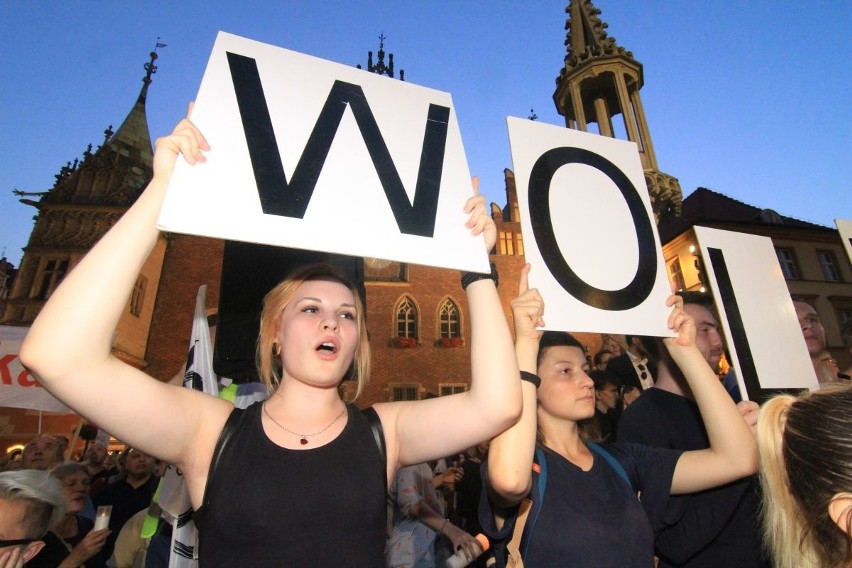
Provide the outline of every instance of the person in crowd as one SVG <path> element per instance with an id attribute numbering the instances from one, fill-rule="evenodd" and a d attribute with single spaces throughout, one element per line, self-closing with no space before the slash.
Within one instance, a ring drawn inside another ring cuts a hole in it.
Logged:
<path id="1" fill-rule="evenodd" d="M 605 371 L 607 366 L 608 362 L 615 357 L 611 351 L 604 349 L 602 349 L 596 353 L 593 359 L 594 369 L 598 370 Z"/>
<path id="2" fill-rule="evenodd" d="M 459 460 L 459 466 L 462 472 L 461 479 L 455 483 L 455 490 L 457 498 L 457 512 L 460 526 L 471 535 L 478 535 L 481 531 L 478 512 L 482 486 L 480 469 L 486 458 L 490 441 L 484 441 L 470 448 L 463 455 L 464 459 Z"/>
<path id="3" fill-rule="evenodd" d="M 852 318 L 842 324 L 841 329 L 841 337 L 846 353 L 847 361 L 850 362 L 849 366 L 844 369 L 838 376 L 844 380 L 848 380 L 852 379 Z"/>
<path id="4" fill-rule="evenodd" d="M 626 334 L 625 338 L 628 344 L 628 348 L 620 356 L 616 356 L 608 362 L 606 370 L 618 377 L 621 385 L 634 387 L 641 392 L 653 386 L 657 373 L 656 364 L 646 351 L 640 337 Z"/>
<path id="5" fill-rule="evenodd" d="M 613 357 L 619 357 L 623 354 L 625 350 L 621 343 L 613 335 L 604 333 L 600 335 L 602 341 L 601 350 L 606 350 L 612 353 Z"/>
<path id="6" fill-rule="evenodd" d="M 589 375 L 594 382 L 595 396 L 595 411 L 594 416 L 598 430 L 600 441 L 609 442 L 616 441 L 618 424 L 622 410 L 621 391 L 618 378 L 608 372 L 599 370 L 590 370 Z"/>
<path id="7" fill-rule="evenodd" d="M 838 568 L 852 566 L 852 446 L 852 386 L 837 384 L 798 396 L 782 395 L 771 399 L 763 405 L 757 425 L 757 436 L 760 455 L 760 477 L 763 493 L 764 534 L 777 568 Z"/>
<path id="8" fill-rule="evenodd" d="M 505 559 L 501 546 L 512 534 L 519 504 L 530 495 L 533 501 L 519 545 L 526 568 L 559 566 L 569 559 L 573 566 L 654 567 L 653 534 L 661 526 L 669 495 L 698 492 L 754 474 L 757 467 L 756 441 L 743 418 L 696 346 L 696 323 L 682 308 L 681 298 L 672 295 L 666 303 L 672 307 L 667 324 L 677 335 L 663 340 L 671 357 L 684 374 L 707 427 L 711 447 L 687 452 L 620 443 L 603 446 L 587 443 L 581 432 L 581 424 L 595 414 L 593 385 L 581 345 L 571 334 L 550 331 L 541 333 L 544 304 L 537 290 L 527 288 L 528 266 L 522 272 L 518 296 L 512 303 L 516 332 L 516 352 L 522 373 L 523 409 L 520 421 L 492 440 L 488 456 L 486 481 L 491 498 L 488 503 L 507 521 L 502 527 L 484 510 L 480 520 L 487 524 L 498 567 Z"/>
<path id="9" fill-rule="evenodd" d="M 44 547 L 44 538 L 49 529 L 57 524 L 64 514 L 64 498 L 59 482 L 45 471 L 28 469 L 0 473 L 0 565 L 4 568 L 20 568 L 34 559 Z"/>
<path id="10" fill-rule="evenodd" d="M 813 306 L 806 302 L 798 300 L 794 300 L 793 304 L 802 332 L 808 352 L 810 356 L 816 378 L 820 384 L 832 381 L 826 375 L 821 357 L 826 348 L 826 336 L 824 328 L 819 315 Z"/>
<path id="11" fill-rule="evenodd" d="M 381 403 L 373 407 L 382 431 L 376 437 L 369 418 L 339 396 L 337 389 L 346 376 L 354 378 L 362 392 L 369 376 L 369 345 L 361 302 L 356 288 L 329 266 L 308 266 L 273 288 L 265 297 L 257 348 L 258 373 L 274 393 L 267 400 L 241 412 L 224 400 L 157 381 L 111 355 L 112 336 L 138 274 L 158 236 L 156 221 L 178 154 L 191 166 L 205 162 L 209 144 L 188 118 L 156 143 L 153 179 L 135 203 L 62 282 L 35 320 L 19 354 L 22 362 L 54 396 L 125 442 L 179 467 L 186 480 L 200 536 L 199 559 L 208 568 L 239 565 L 276 566 L 286 557 L 289 566 L 320 565 L 377 566 L 384 562 L 387 480 L 394 480 L 397 468 L 452 454 L 497 434 L 515 421 L 520 411 L 520 386 L 510 333 L 492 275 L 466 275 L 463 279 L 470 306 L 472 377 L 470 391 L 431 400 Z M 483 199 L 474 186 L 474 196 L 458 208 L 469 215 L 466 227 L 490 249 L 496 241 L 496 229 Z M 330 230 L 347 230 L 346 219 L 329 219 Z M 226 441 L 212 466 L 216 446 L 224 430 Z"/>
<path id="12" fill-rule="evenodd" d="M 819 366 L 817 370 L 819 378 L 819 382 L 823 384 L 837 382 L 840 378 L 840 371 L 838 362 L 828 350 L 823 350 L 817 357 L 819 362 Z"/>
<path id="13" fill-rule="evenodd" d="M 103 549 L 102 558 L 105 562 L 111 555 L 120 531 L 123 526 L 135 513 L 148 507 L 159 483 L 159 478 L 153 474 L 154 458 L 150 455 L 137 448 L 128 447 L 122 453 L 120 461 L 124 464 L 122 474 L 114 481 L 109 484 L 94 502 L 96 507 L 108 505 L 112 507 L 109 524 L 110 531 Z"/>
<path id="14" fill-rule="evenodd" d="M 48 470 L 62 462 L 61 446 L 59 445 L 54 437 L 45 435 L 38 435 L 28 442 L 23 449 L 21 464 L 23 469 L 27 469 Z"/>
<path id="15" fill-rule="evenodd" d="M 655 542 L 660 568 L 720 566 L 735 568 L 756 568 L 769 565 L 762 553 L 761 533 L 758 516 L 759 504 L 756 475 L 694 494 L 671 496 L 662 520 L 663 528 L 657 533 Z M 688 451 L 710 448 L 710 443 L 701 413 L 684 374 L 668 353 L 660 339 L 643 337 L 647 351 L 659 362 L 657 382 L 623 413 L 618 428 L 618 441 Z M 695 321 L 696 329 L 695 346 L 717 377 L 723 353 L 723 343 L 710 297 L 706 294 L 684 293 L 684 311 Z M 754 428 L 759 408 L 756 403 L 745 401 L 737 406 L 750 428 Z"/>
<path id="16" fill-rule="evenodd" d="M 437 546 L 439 537 L 443 536 L 450 540 L 454 550 L 462 549 L 466 551 L 470 558 L 476 557 L 475 538 L 448 520 L 441 508 L 433 481 L 432 471 L 427 463 L 399 468 L 395 480 L 391 485 L 390 494 L 393 505 L 393 524 L 386 548 L 386 567 L 391 568 L 429 568 L 442 565 L 449 553 L 442 557 Z M 447 473 L 453 474 L 457 479 L 461 480 L 461 474 L 448 468 Z"/>
<path id="17" fill-rule="evenodd" d="M 37 557 L 26 565 L 32 568 L 72 568 L 103 565 L 103 560 L 96 557 L 103 547 L 109 532 L 108 528 L 92 531 L 94 523 L 80 514 L 88 497 L 90 478 L 86 467 L 78 463 L 71 462 L 57 466 L 50 473 L 60 482 L 65 499 L 65 515 L 44 537 L 45 546 Z"/>

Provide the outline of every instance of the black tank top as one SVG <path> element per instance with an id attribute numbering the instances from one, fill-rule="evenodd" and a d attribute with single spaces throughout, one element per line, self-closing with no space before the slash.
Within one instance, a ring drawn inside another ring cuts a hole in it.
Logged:
<path id="1" fill-rule="evenodd" d="M 348 404 L 348 421 L 340 435 L 333 441 L 319 448 L 304 450 L 289 450 L 276 445 L 266 436 L 261 423 L 261 402 L 245 410 L 237 423 L 232 439 L 225 447 L 216 474 L 216 483 L 208 482 L 209 500 L 194 516 L 199 532 L 199 563 L 202 568 L 243 566 L 264 567 L 327 567 L 332 566 L 383 567 L 386 530 L 386 508 L 385 465 L 367 420 L 356 407 Z"/>

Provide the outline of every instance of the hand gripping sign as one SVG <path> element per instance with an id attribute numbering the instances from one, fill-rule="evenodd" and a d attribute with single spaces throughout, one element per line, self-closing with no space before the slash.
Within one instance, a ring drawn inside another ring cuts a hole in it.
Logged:
<path id="1" fill-rule="evenodd" d="M 538 288 L 546 304 L 547 329 L 671 336 L 666 324 L 669 309 L 664 305 L 670 290 L 636 144 L 573 130 L 510 117 L 508 125 L 526 255 L 531 265 L 530 286 Z"/>
<path id="2" fill-rule="evenodd" d="M 221 32 L 211 54 L 191 117 L 212 146 L 206 164 L 190 168 L 180 159 L 173 175 L 158 224 L 161 229 L 227 239 L 485 272 L 490 270 L 481 237 L 472 237 L 465 227 L 464 201 L 471 195 L 470 176 L 450 95 Z"/>

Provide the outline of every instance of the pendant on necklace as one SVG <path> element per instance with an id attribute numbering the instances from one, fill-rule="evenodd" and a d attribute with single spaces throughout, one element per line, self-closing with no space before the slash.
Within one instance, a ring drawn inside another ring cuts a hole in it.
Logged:
<path id="1" fill-rule="evenodd" d="M 300 439 L 300 444 L 303 445 L 303 446 L 308 444 L 308 440 L 304 437 Z"/>

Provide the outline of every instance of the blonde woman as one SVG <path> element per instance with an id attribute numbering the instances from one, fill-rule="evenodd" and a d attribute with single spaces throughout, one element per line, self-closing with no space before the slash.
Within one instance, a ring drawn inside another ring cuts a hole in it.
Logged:
<path id="1" fill-rule="evenodd" d="M 53 395 L 124 442 L 178 466 L 185 477 L 193 506 L 200 509 L 200 557 L 204 566 L 381 566 L 383 562 L 387 483 L 399 467 L 455 453 L 505 429 L 516 419 L 520 408 L 520 390 L 511 337 L 493 281 L 485 277 L 466 286 L 470 306 L 472 383 L 469 392 L 427 401 L 376 404 L 374 408 L 383 429 L 387 458 L 384 462 L 365 416 L 338 396 L 338 386 L 350 372 L 362 388 L 369 376 L 369 350 L 363 308 L 353 286 L 327 267 L 311 268 L 275 287 L 266 297 L 258 343 L 259 373 L 274 391 L 268 400 L 234 416 L 234 438 L 225 448 L 205 497 L 214 449 L 234 407 L 223 400 L 157 381 L 111 355 L 111 338 L 139 271 L 157 239 L 156 221 L 178 154 L 195 167 L 202 167 L 209 144 L 188 118 L 156 143 L 153 179 L 134 205 L 65 279 L 35 321 L 21 351 L 21 360 Z M 481 196 L 475 195 L 464 205 L 472 235 L 485 235 L 486 250 L 493 246 L 497 232 Z M 352 218 L 329 219 L 330 230 L 359 231 Z"/>
<path id="2" fill-rule="evenodd" d="M 763 510 L 765 539 L 770 547 L 776 568 L 838 568 L 852 566 L 852 419 L 852 387 L 845 385 L 832 385 L 797 397 L 785 395 L 776 397 L 764 404 L 757 425 L 761 483 L 763 487 Z"/>

